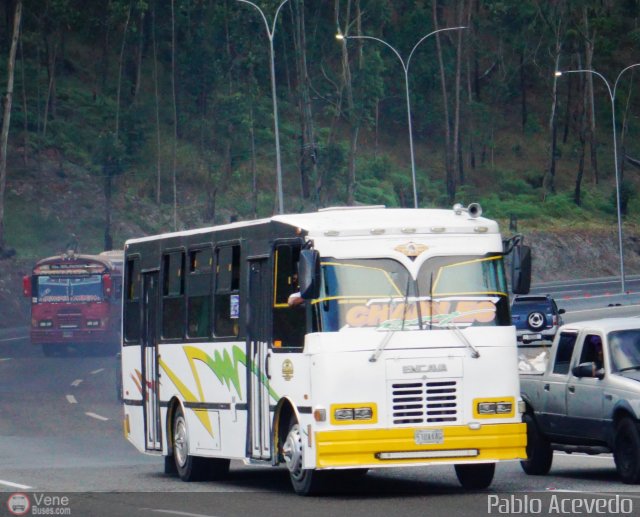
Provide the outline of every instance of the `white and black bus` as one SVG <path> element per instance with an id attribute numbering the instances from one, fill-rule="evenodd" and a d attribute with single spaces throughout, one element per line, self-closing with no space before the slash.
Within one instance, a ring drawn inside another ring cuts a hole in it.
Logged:
<path id="1" fill-rule="evenodd" d="M 481 217 L 478 205 L 453 210 L 362 208 L 331 209 L 128 240 L 125 246 L 122 371 L 125 435 L 140 451 L 165 456 L 166 471 L 176 470 L 184 481 L 224 476 L 232 459 L 268 465 L 286 464 L 296 493 L 316 493 L 338 477 L 361 475 L 371 468 L 452 464 L 462 485 L 471 489 L 490 485 L 497 461 L 525 459 L 526 429 L 522 423 L 515 330 L 511 323 L 502 238 L 495 222 Z M 518 244 L 514 283 L 520 292 L 527 289 L 530 267 L 528 250 Z"/>

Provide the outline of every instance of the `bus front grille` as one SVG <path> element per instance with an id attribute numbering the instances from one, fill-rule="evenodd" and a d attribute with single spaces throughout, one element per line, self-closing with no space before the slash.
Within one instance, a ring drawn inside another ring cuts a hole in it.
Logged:
<path id="1" fill-rule="evenodd" d="M 82 315 L 78 314 L 79 315 L 71 314 L 58 314 L 58 327 L 62 329 L 74 329 L 79 328 L 82 320 Z"/>
<path id="2" fill-rule="evenodd" d="M 435 381 L 396 383 L 392 383 L 392 420 L 394 425 L 413 424 L 435 424 L 447 422 L 456 422 L 458 418 L 458 397 L 457 382 L 452 380 L 433 380 Z"/>

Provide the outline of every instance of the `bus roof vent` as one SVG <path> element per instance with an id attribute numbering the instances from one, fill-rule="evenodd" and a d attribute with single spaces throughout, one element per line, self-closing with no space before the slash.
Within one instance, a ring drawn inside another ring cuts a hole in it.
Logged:
<path id="1" fill-rule="evenodd" d="M 318 212 L 343 211 L 341 210 L 357 210 L 380 209 L 385 209 L 387 205 L 360 205 L 358 206 L 341 206 L 329 207 L 318 209 Z"/>

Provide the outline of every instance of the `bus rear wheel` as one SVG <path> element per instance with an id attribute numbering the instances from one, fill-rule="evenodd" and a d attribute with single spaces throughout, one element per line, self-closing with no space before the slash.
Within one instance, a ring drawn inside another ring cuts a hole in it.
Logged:
<path id="1" fill-rule="evenodd" d="M 289 429 L 285 440 L 282 447 L 282 452 L 286 466 L 289 472 L 290 479 L 294 490 L 297 494 L 305 496 L 317 494 L 321 492 L 323 488 L 323 473 L 312 469 L 305 469 L 303 466 L 303 442 L 299 424 L 294 417 L 289 424 Z"/>
<path id="2" fill-rule="evenodd" d="M 495 463 L 485 463 L 483 464 L 459 464 L 455 465 L 455 471 L 458 479 L 463 488 L 471 490 L 484 489 L 490 486 L 494 476 L 495 470 Z"/>

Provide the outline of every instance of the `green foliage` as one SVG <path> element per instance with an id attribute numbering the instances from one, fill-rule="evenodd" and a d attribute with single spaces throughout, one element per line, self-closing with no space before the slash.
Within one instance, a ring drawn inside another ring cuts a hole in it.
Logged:
<path id="1" fill-rule="evenodd" d="M 74 165 L 97 177 L 114 175 L 114 203 L 133 231 L 148 232 L 171 227 L 173 150 L 175 146 L 179 212 L 184 227 L 204 223 L 208 190 L 216 189 L 216 221 L 224 222 L 232 212 L 242 219 L 253 216 L 252 157 L 257 158 L 258 215 L 271 215 L 275 206 L 275 155 L 268 38 L 260 15 L 250 6 L 233 1 L 196 2 L 176 0 L 174 21 L 170 2 L 133 0 L 49 0 L 45 11 L 37 0 L 25 0 L 21 47 L 16 68 L 10 147 L 14 164 L 24 142 L 29 159 L 65 180 L 69 189 L 80 189 L 86 180 L 67 172 Z M 591 29 L 597 33 L 593 67 L 610 79 L 631 62 L 640 38 L 636 25 L 639 7 L 634 0 L 562 2 L 488 0 L 475 5 L 470 28 L 463 33 L 460 134 L 466 184 L 458 187 L 457 202 L 480 201 L 489 217 L 515 216 L 524 221 L 615 221 L 616 205 L 611 171 L 610 110 L 602 84 L 596 82 L 596 110 L 600 185 L 594 186 L 587 170 L 582 187 L 582 209 L 574 205 L 575 172 L 580 154 L 578 109 L 581 97 L 576 75 L 570 97 L 561 85 L 558 111 L 559 137 L 565 120 L 570 124 L 566 143 L 559 138 L 555 196 L 545 192 L 541 181 L 548 164 L 548 121 L 554 34 L 550 25 L 562 23 L 563 68 L 578 67 L 577 55 L 584 52 L 582 7 L 586 5 Z M 396 55 L 379 42 L 350 40 L 348 46 L 352 74 L 354 110 L 342 119 L 348 104 L 342 78 L 341 46 L 334 39 L 336 19 L 362 34 L 384 39 L 406 59 L 414 45 L 434 28 L 430 3 L 411 0 L 361 0 L 347 21 L 346 2 L 297 2 L 281 10 L 274 37 L 278 109 L 287 212 L 345 203 L 350 121 L 361 127 L 356 156 L 356 202 L 412 207 L 413 188 L 409 166 L 404 74 Z M 435 37 L 424 41 L 412 57 L 409 79 L 417 160 L 417 192 L 420 206 L 448 206 L 444 176 L 445 115 Z M 312 200 L 300 200 L 301 84 L 309 84 L 317 162 L 310 178 Z M 630 72 L 618 85 L 620 123 L 629 100 L 625 145 L 629 156 L 640 157 L 637 76 Z M 16 196 L 10 203 L 13 246 L 28 248 L 35 238 L 53 247 L 44 230 L 46 216 L 28 215 Z M 452 31 L 440 37 L 449 101 L 449 123 L 453 127 L 457 35 Z M 640 209 L 635 207 L 639 180 L 631 172 L 621 187 L 622 209 L 628 220 L 640 219 Z M 302 77 L 294 37 L 297 8 L 304 9 L 307 77 Z M 148 219 L 136 209 L 155 205 L 157 162 L 161 169 L 162 215 Z M 83 213 L 91 209 L 82 195 L 55 210 Z M 50 177 L 26 174 L 20 180 L 12 168 L 8 181 L 48 185 Z M 101 214 L 94 209 L 87 227 L 92 235 L 101 235 Z M 442 4 L 440 28 L 454 20 L 453 4 Z M 270 20 L 280 1 L 258 2 Z M 120 102 L 116 106 L 121 47 L 124 42 Z M 526 93 L 528 119 L 523 132 L 521 106 Z M 65 233 L 65 223 L 47 222 L 53 233 Z M 6 59 L 0 59 L 0 77 L 6 76 Z M 26 237 L 14 225 L 24 219 Z M 3 56 L 8 51 L 6 38 L 0 42 Z M 173 82 L 178 120 L 174 121 Z M 472 168 L 469 152 L 472 143 L 475 155 Z M 9 19 L 0 20 L 6 34 Z M 56 54 L 55 67 L 47 61 Z"/>

